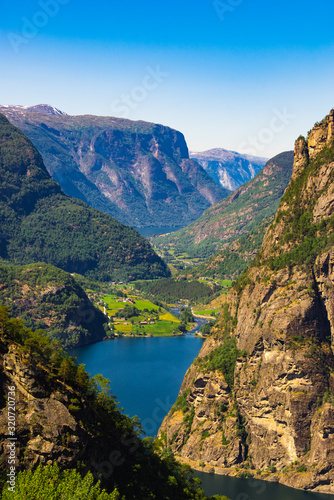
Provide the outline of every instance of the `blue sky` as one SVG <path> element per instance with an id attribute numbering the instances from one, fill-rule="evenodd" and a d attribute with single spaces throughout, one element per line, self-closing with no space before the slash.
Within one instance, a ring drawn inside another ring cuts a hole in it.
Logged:
<path id="1" fill-rule="evenodd" d="M 71 114 L 92 114 L 118 116 L 136 120 L 140 119 L 168 125 L 183 132 L 190 149 L 196 151 L 220 147 L 268 157 L 293 147 L 294 140 L 300 133 L 304 134 L 334 106 L 334 38 L 333 34 L 334 2 L 330 0 L 282 0 L 274 2 L 255 0 L 145 1 L 124 0 L 120 2 L 100 0 L 93 1 L 77 0 L 2 0 L 0 7 L 0 103 L 32 105 L 40 103 L 51 104 Z"/>

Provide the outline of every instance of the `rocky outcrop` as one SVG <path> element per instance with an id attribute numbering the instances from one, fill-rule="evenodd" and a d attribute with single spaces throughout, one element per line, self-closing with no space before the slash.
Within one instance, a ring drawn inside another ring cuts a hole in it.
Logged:
<path id="1" fill-rule="evenodd" d="M 28 136 L 41 153 L 47 170 L 60 185 L 65 193 L 85 201 L 91 206 L 107 213 L 124 223 L 137 228 L 169 226 L 185 226 L 200 217 L 204 210 L 228 195 L 230 191 L 216 184 L 197 162 L 190 159 L 184 136 L 180 132 L 164 126 L 140 121 L 135 122 L 119 118 L 91 116 L 69 116 L 50 106 L 41 105 L 28 108 L 13 106 L 0 107 L 0 111 Z"/>
<path id="2" fill-rule="evenodd" d="M 310 142 L 298 138 L 295 150 L 296 156 L 292 178 L 280 205 L 274 221 L 267 232 L 261 250 L 253 264 L 235 285 L 229 295 L 217 325 L 204 345 L 199 357 L 188 371 L 181 389 L 179 400 L 165 420 L 160 433 L 178 456 L 196 461 L 198 468 L 202 462 L 220 472 L 243 476 L 248 475 L 281 482 L 293 487 L 326 493 L 334 493 L 334 378 L 333 331 L 334 297 L 332 213 L 334 155 L 332 113 L 309 134 Z M 189 420 L 189 415 L 193 415 L 188 440 L 182 442 Z M 234 341 L 236 350 L 228 350 L 225 346 L 232 346 Z M 207 432 L 203 434 L 200 428 L 205 426 Z"/>
<path id="3" fill-rule="evenodd" d="M 311 161 L 326 147 L 332 144 L 334 133 L 334 108 L 327 117 L 325 117 L 321 122 L 316 124 L 310 132 L 308 136 L 308 143 L 309 157 Z"/>
<path id="4" fill-rule="evenodd" d="M 49 380 L 49 373 L 42 367 L 31 363 L 29 354 L 22 354 L 16 345 L 11 344 L 1 360 L 2 368 L 2 375 L 1 380 L 4 392 L 8 391 L 8 386 L 15 386 L 16 442 L 16 456 L 18 460 L 16 466 L 19 466 L 19 459 L 23 459 L 33 465 L 40 463 L 51 463 L 55 461 L 62 467 L 70 467 L 83 452 L 82 443 L 82 432 L 78 423 L 68 408 L 71 397 L 73 400 L 79 396 L 63 386 L 64 394 L 56 390 L 52 392 L 45 382 Z M 0 413 L 0 428 L 2 437 L 7 435 L 7 413 L 3 409 Z M 0 455 L 6 462 L 6 438 L 0 438 Z"/>

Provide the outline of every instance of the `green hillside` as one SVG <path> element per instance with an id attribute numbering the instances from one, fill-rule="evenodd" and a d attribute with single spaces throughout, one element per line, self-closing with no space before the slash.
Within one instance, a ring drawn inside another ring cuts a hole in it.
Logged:
<path id="1" fill-rule="evenodd" d="M 53 266 L 42 263 L 31 264 L 23 266 L 7 265 L 0 263 L 0 303 L 9 306 L 12 316 L 21 318 L 26 326 L 30 326 L 33 330 L 44 329 L 53 340 L 58 340 L 63 347 L 81 346 L 102 340 L 107 335 L 103 326 L 107 320 L 103 313 L 93 305 L 82 288 L 71 275 Z"/>
<path id="2" fill-rule="evenodd" d="M 189 226 L 169 235 L 151 238 L 152 243 L 162 255 L 170 260 L 171 252 L 174 257 L 186 255 L 190 258 L 206 259 L 217 252 L 225 249 L 236 240 L 256 229 L 259 224 L 263 224 L 264 220 L 268 220 L 275 214 L 280 200 L 289 182 L 291 176 L 293 163 L 293 151 L 280 154 L 268 161 L 263 169 L 251 180 L 239 188 L 228 197 L 206 210 L 200 218 Z M 257 250 L 260 245 L 255 245 Z"/>

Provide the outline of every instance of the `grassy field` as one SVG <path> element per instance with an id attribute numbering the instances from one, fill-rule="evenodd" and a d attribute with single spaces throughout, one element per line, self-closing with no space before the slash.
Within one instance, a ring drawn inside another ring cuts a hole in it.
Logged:
<path id="1" fill-rule="evenodd" d="M 193 309 L 195 310 L 193 311 L 195 315 L 208 316 L 215 316 L 215 313 L 217 313 L 220 311 L 217 309 L 201 310 L 197 310 Z"/>
<path id="2" fill-rule="evenodd" d="M 165 309 L 154 304 L 150 301 L 130 294 L 127 296 L 134 301 L 134 304 L 127 302 L 121 301 L 119 297 L 115 295 L 104 295 L 103 300 L 106 305 L 106 312 L 109 317 L 113 318 L 115 333 L 129 335 L 137 335 L 170 336 L 182 333 L 177 329 L 180 322 L 179 318 L 175 316 Z M 136 307 L 142 314 L 130 318 L 126 320 L 114 317 L 117 311 L 124 308 L 127 305 Z M 148 324 L 141 325 L 140 322 L 147 322 Z M 188 325 L 189 330 L 193 325 Z M 103 305 L 99 307 L 103 310 Z"/>
<path id="3" fill-rule="evenodd" d="M 126 302 L 117 302 L 120 298 L 115 295 L 104 295 L 103 300 L 107 305 L 107 312 L 109 316 L 115 314 L 116 310 L 124 308 Z M 134 304 L 137 309 L 141 311 L 147 309 L 150 311 L 159 309 L 159 307 L 148 300 L 145 300 L 133 295 L 128 295 L 128 298 L 134 300 L 135 304 Z"/>
<path id="4" fill-rule="evenodd" d="M 231 287 L 232 283 L 233 282 L 229 280 L 217 279 L 212 279 L 208 278 L 206 279 L 199 279 L 200 282 L 205 283 L 212 283 L 212 282 L 220 285 L 226 288 L 227 288 Z"/>

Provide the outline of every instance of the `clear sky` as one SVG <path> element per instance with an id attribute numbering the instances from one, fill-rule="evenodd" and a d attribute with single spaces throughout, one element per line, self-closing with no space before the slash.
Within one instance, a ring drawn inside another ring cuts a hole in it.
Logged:
<path id="1" fill-rule="evenodd" d="M 42 103 L 51 104 L 70 114 L 91 114 L 117 116 L 150 121 L 170 126 L 184 132 L 190 150 L 197 151 L 218 147 L 270 157 L 284 150 L 291 149 L 298 134 L 304 134 L 334 107 L 334 28 L 334 0 L 171 0 L 164 2 L 149 0 L 94 0 L 0 0 L 0 103 L 30 105 Z"/>

